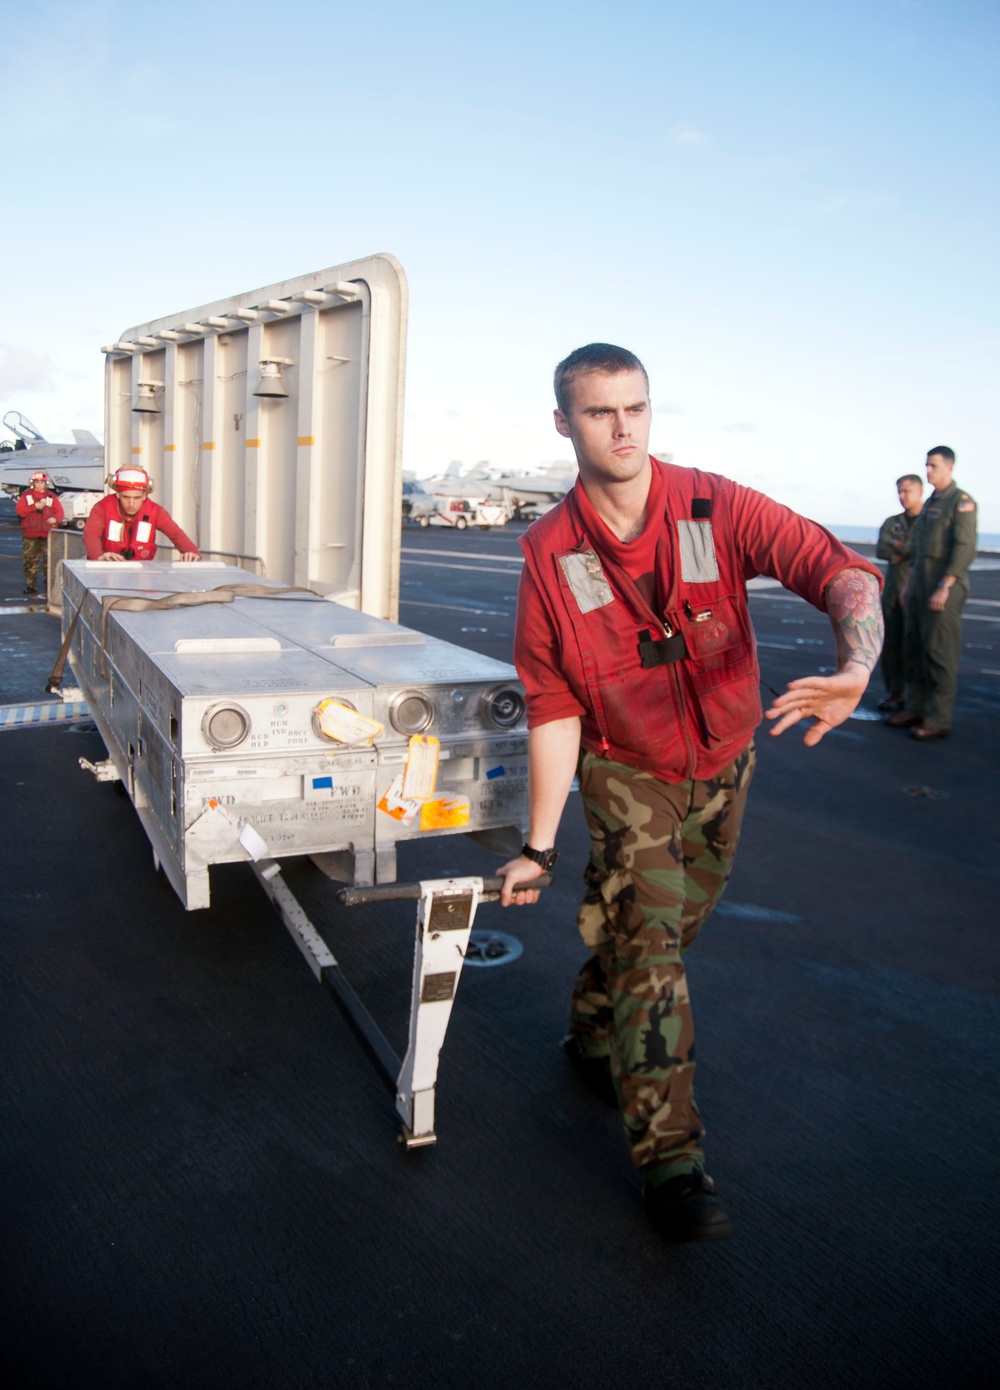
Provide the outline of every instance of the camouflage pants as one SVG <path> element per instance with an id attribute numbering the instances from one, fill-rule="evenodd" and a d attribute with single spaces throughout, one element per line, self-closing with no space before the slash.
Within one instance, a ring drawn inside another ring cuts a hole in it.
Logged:
<path id="1" fill-rule="evenodd" d="M 693 1094 L 694 1058 L 693 1021 L 682 957 L 724 891 L 733 864 L 755 759 L 753 744 L 732 764 L 711 780 L 669 784 L 636 769 L 584 753 L 579 779 L 592 845 L 578 927 L 593 955 L 577 979 L 571 1002 L 570 1029 L 587 1056 L 609 1055 L 632 1162 L 653 1183 L 701 1165 L 703 1128 Z"/>
<path id="2" fill-rule="evenodd" d="M 31 538 L 22 536 L 22 558 L 24 577 L 24 587 L 29 590 L 36 589 L 38 585 L 38 576 L 40 567 L 44 564 L 47 548 L 47 537 Z"/>

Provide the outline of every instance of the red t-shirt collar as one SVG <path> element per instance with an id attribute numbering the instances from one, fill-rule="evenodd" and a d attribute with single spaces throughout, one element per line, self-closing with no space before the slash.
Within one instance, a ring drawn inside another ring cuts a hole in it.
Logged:
<path id="1" fill-rule="evenodd" d="M 618 538 L 596 512 L 581 482 L 577 482 L 575 489 L 577 503 L 584 526 L 598 550 L 619 565 L 633 578 L 654 571 L 656 548 L 661 534 L 666 492 L 666 474 L 656 459 L 650 457 L 652 472 L 650 486 L 646 504 L 646 518 L 642 533 L 632 541 L 625 543 Z"/>

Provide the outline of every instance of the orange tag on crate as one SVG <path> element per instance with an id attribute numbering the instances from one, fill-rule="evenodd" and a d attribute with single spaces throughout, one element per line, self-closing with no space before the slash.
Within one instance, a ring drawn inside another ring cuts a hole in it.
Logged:
<path id="1" fill-rule="evenodd" d="M 470 822 L 471 811 L 469 798 L 464 796 L 440 798 L 436 800 L 423 802 L 421 806 L 421 831 L 466 827 Z"/>
<path id="2" fill-rule="evenodd" d="M 420 808 L 420 803 L 415 800 L 403 797 L 403 773 L 398 773 L 384 793 L 377 804 L 377 809 L 402 824 L 409 824 Z"/>

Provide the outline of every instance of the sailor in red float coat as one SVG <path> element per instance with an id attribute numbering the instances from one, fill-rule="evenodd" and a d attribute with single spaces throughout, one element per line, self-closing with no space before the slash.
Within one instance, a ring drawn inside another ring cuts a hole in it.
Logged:
<path id="1" fill-rule="evenodd" d="M 22 492 L 17 501 L 15 511 L 21 523 L 23 537 L 27 539 L 45 539 L 53 527 L 61 524 L 64 518 L 64 511 L 58 496 L 48 490 L 48 477 L 43 473 L 36 473 L 32 478 L 30 487 Z"/>
<path id="2" fill-rule="evenodd" d="M 46 558 L 47 538 L 51 530 L 64 520 L 64 511 L 58 496 L 49 490 L 49 478 L 42 470 L 32 474 L 29 486 L 18 498 L 15 509 L 22 528 L 22 558 L 24 577 L 24 593 L 31 596 L 37 593 L 39 571 Z"/>
<path id="3" fill-rule="evenodd" d="M 759 494 L 711 474 L 660 465 L 648 453 L 650 410 L 648 376 L 635 355 L 609 344 L 590 344 L 556 367 L 556 430 L 573 442 L 581 477 L 571 494 L 523 537 L 525 563 L 518 600 L 515 657 L 529 700 L 529 830 L 521 854 L 502 867 L 502 903 L 538 901 L 538 891 L 523 886 L 556 863 L 555 835 L 576 772 L 592 846 L 577 925 L 590 954 L 572 992 L 566 1051 L 588 1083 L 619 1107 L 633 1165 L 643 1179 L 646 1215 L 661 1235 L 675 1241 L 717 1240 L 733 1228 L 704 1169 L 703 1127 L 693 1093 L 695 1032 L 683 957 L 724 892 L 735 856 L 755 758 L 752 735 L 760 716 L 757 665 L 745 585 L 756 574 L 772 575 L 829 615 L 837 648 L 837 671 L 794 680 L 766 711 L 774 735 L 811 718 L 804 742 L 811 747 L 852 714 L 865 690 L 882 643 L 878 571 L 818 526 Z"/>
<path id="4" fill-rule="evenodd" d="M 144 469 L 131 467 L 117 470 L 112 485 L 115 490 L 95 504 L 86 522 L 83 535 L 87 557 L 91 560 L 152 560 L 157 553 L 156 534 L 161 531 L 177 549 L 181 560 L 196 561 L 201 558 L 197 547 L 173 520 L 165 509 L 150 500 L 151 483 Z"/>

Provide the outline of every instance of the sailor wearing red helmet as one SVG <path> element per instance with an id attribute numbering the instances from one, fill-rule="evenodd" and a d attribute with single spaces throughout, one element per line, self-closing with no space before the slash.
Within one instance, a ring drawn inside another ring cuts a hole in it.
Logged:
<path id="1" fill-rule="evenodd" d="M 172 519 L 166 509 L 151 501 L 152 482 L 143 467 L 130 466 L 119 468 L 111 480 L 112 491 L 94 506 L 85 525 L 83 536 L 87 557 L 91 560 L 152 560 L 157 553 L 156 532 L 161 532 L 177 548 L 181 561 L 198 561 L 201 557 L 197 547 Z"/>
<path id="2" fill-rule="evenodd" d="M 63 521 L 64 515 L 63 508 L 56 494 L 48 490 L 49 480 L 45 472 L 39 471 L 32 475 L 29 486 L 19 497 L 16 506 L 16 513 L 21 522 L 24 582 L 24 594 L 35 595 L 38 589 L 38 573 L 47 551 L 47 537 L 51 529 Z"/>

